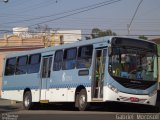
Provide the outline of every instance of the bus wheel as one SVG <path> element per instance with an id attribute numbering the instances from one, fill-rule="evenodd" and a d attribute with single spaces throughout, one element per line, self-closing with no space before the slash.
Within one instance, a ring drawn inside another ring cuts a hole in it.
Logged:
<path id="1" fill-rule="evenodd" d="M 79 94 L 78 96 L 77 94 L 78 99 L 77 97 L 78 101 L 76 102 L 78 102 L 78 106 L 77 106 L 80 111 L 83 111 L 87 109 L 89 105 L 89 103 L 87 103 L 87 95 L 86 90 L 82 89 Z"/>
<path id="2" fill-rule="evenodd" d="M 32 92 L 29 91 L 25 92 L 25 93 L 23 97 L 23 105 L 24 109 L 28 110 L 31 109 L 32 105 L 32 98 L 31 93 Z"/>

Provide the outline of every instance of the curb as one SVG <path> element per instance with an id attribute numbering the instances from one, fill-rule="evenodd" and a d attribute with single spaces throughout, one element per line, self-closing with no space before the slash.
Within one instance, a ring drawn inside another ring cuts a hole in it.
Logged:
<path id="1" fill-rule="evenodd" d="M 7 106 L 14 105 L 16 104 L 16 101 L 10 100 L 8 100 L 0 98 L 0 106 L 4 106 L 9 105 Z"/>

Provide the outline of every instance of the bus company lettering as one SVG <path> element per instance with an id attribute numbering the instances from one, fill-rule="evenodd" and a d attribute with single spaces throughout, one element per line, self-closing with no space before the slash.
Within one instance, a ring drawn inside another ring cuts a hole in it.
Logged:
<path id="1" fill-rule="evenodd" d="M 72 76 L 68 75 L 67 76 L 65 72 L 63 72 L 62 79 L 63 82 L 70 81 L 72 81 Z"/>

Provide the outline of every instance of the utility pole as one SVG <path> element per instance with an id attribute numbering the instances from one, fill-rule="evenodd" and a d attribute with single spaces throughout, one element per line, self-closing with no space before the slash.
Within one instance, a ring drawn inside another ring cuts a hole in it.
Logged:
<path id="1" fill-rule="evenodd" d="M 137 13 L 140 6 L 143 1 L 144 0 L 141 0 L 138 5 L 135 12 L 134 13 L 134 14 L 130 22 L 130 24 L 127 24 L 128 34 L 129 35 L 130 34 L 130 30 L 131 26 L 136 14 Z"/>
<path id="2" fill-rule="evenodd" d="M 130 28 L 129 24 L 127 24 L 128 36 L 130 33 Z"/>

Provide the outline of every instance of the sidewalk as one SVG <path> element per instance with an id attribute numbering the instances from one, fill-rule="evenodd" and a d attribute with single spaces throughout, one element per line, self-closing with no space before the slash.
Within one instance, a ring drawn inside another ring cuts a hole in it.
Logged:
<path id="1" fill-rule="evenodd" d="M 1 113 L 10 112 L 17 110 L 20 110 L 21 108 L 21 104 L 19 104 L 14 101 L 4 99 L 0 98 L 0 116 L 1 114 Z M 1 118 L 0 117 L 0 119 L 1 119 Z"/>
<path id="2" fill-rule="evenodd" d="M 14 101 L 4 99 L 0 98 L 0 106 L 8 106 L 16 104 L 16 102 Z"/>

